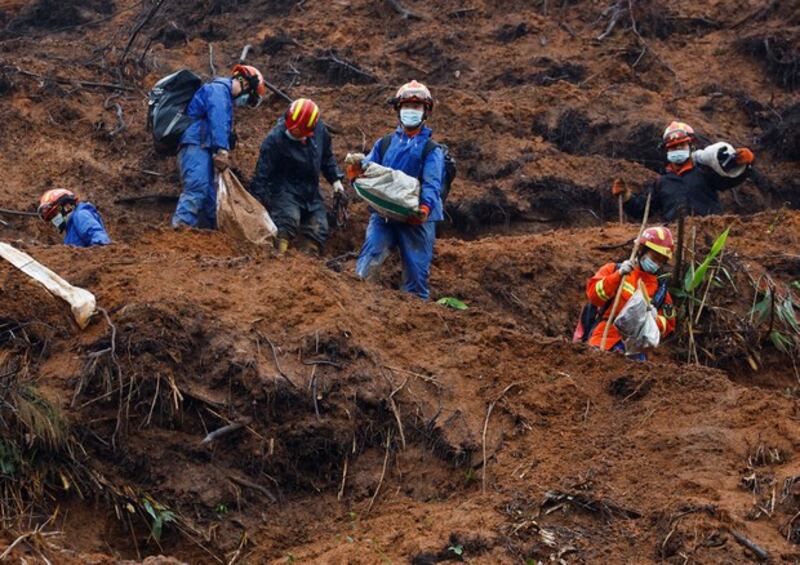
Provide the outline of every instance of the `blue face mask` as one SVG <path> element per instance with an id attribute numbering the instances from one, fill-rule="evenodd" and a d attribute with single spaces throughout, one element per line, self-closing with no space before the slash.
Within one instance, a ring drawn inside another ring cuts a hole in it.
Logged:
<path id="1" fill-rule="evenodd" d="M 403 126 L 407 128 L 416 128 L 422 123 L 424 116 L 424 111 L 422 110 L 401 108 L 400 113 L 400 120 Z"/>
<path id="2" fill-rule="evenodd" d="M 640 266 L 642 270 L 648 273 L 653 274 L 657 273 L 660 269 L 660 265 L 652 259 L 649 255 L 644 255 L 640 261 Z"/>
<path id="3" fill-rule="evenodd" d="M 676 164 L 680 164 L 686 162 L 690 157 L 690 150 L 686 149 L 681 150 L 675 150 L 667 152 L 667 158 L 670 163 Z"/>
<path id="4" fill-rule="evenodd" d="M 237 107 L 243 107 L 248 105 L 249 97 L 249 93 L 245 93 L 240 95 L 234 99 L 234 105 Z"/>

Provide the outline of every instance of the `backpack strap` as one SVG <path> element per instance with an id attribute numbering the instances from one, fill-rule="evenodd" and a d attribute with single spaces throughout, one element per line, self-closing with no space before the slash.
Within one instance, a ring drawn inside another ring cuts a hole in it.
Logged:
<path id="1" fill-rule="evenodd" d="M 378 147 L 378 154 L 382 165 L 383 159 L 385 154 L 392 142 L 393 134 L 388 134 L 381 138 Z"/>

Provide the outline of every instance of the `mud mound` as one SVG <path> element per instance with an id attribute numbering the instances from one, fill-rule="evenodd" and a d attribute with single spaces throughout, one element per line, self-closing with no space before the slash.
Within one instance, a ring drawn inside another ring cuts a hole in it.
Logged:
<path id="1" fill-rule="evenodd" d="M 40 0 L 27 4 L 15 17 L 11 18 L 6 27 L 6 32 L 13 35 L 21 33 L 28 29 L 55 29 L 66 28 L 86 23 L 101 16 L 107 16 L 113 13 L 115 6 L 113 0 L 94 0 L 87 2 L 57 1 L 50 0 Z"/>

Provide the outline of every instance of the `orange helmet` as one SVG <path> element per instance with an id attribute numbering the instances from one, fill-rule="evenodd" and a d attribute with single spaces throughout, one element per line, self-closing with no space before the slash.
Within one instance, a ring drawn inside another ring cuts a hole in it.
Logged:
<path id="1" fill-rule="evenodd" d="M 73 206 L 77 204 L 78 199 L 72 191 L 61 188 L 46 191 L 41 197 L 38 209 L 38 213 L 42 220 L 49 222 L 61 212 L 63 206 L 69 205 Z"/>
<path id="2" fill-rule="evenodd" d="M 292 102 L 285 115 L 285 122 L 287 130 L 295 137 L 303 138 L 312 135 L 319 119 L 320 113 L 318 105 L 310 99 L 301 98 Z"/>
<path id="3" fill-rule="evenodd" d="M 254 67 L 248 65 L 238 64 L 233 67 L 231 73 L 232 77 L 241 79 L 249 85 L 249 94 L 248 103 L 251 107 L 255 107 L 259 105 L 262 99 L 266 94 L 267 90 L 265 81 L 260 71 Z"/>
<path id="4" fill-rule="evenodd" d="M 674 247 L 673 237 L 671 231 L 665 227 L 652 227 L 644 230 L 639 239 L 639 244 L 656 252 L 670 259 L 672 258 Z"/>
<path id="5" fill-rule="evenodd" d="M 419 102 L 424 104 L 427 112 L 432 112 L 434 102 L 431 94 L 428 88 L 423 84 L 413 79 L 399 88 L 394 98 L 391 99 L 390 102 L 396 110 L 399 110 L 400 105 L 405 102 Z"/>
<path id="6" fill-rule="evenodd" d="M 665 148 L 669 148 L 686 143 L 695 143 L 695 132 L 691 126 L 683 122 L 673 121 L 666 128 L 662 136 L 662 144 Z"/>

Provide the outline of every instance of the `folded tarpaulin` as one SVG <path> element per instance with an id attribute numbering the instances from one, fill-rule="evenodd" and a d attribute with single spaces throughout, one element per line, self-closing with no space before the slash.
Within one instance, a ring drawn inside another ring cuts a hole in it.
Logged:
<path id="1" fill-rule="evenodd" d="M 72 286 L 58 275 L 41 264 L 26 253 L 21 251 L 6 243 L 0 242 L 0 256 L 20 270 L 41 284 L 49 291 L 69 303 L 74 317 L 79 327 L 83 330 L 88 324 L 90 318 L 95 311 L 96 305 L 95 296 L 90 292 L 82 288 Z"/>

